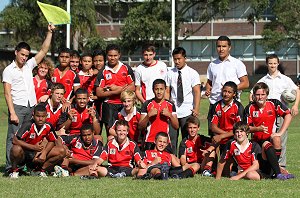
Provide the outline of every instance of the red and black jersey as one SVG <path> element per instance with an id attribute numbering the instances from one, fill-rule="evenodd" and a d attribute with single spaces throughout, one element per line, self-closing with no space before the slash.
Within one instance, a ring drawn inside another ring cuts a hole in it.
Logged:
<path id="1" fill-rule="evenodd" d="M 52 82 L 49 80 L 43 79 L 39 84 L 35 77 L 34 76 L 33 79 L 35 90 L 37 102 L 42 96 L 46 95 L 50 95 L 51 85 L 52 87 Z"/>
<path id="2" fill-rule="evenodd" d="M 229 149 L 226 151 L 225 160 L 230 158 L 233 157 L 236 162 L 238 166 L 239 170 L 244 171 L 248 169 L 253 163 L 256 159 L 257 158 L 257 154 L 261 153 L 261 149 L 259 145 L 255 142 L 248 142 L 246 147 L 243 151 L 240 146 L 235 140 L 231 142 L 230 145 Z"/>
<path id="3" fill-rule="evenodd" d="M 80 84 L 82 88 L 84 88 L 88 90 L 88 94 L 93 93 L 94 91 L 94 86 L 96 78 L 96 75 L 91 75 L 85 74 L 81 69 L 78 74 L 80 80 Z"/>
<path id="4" fill-rule="evenodd" d="M 276 117 L 279 116 L 283 117 L 288 114 L 290 114 L 290 110 L 278 100 L 274 99 L 270 99 L 266 101 L 265 108 L 261 109 L 257 106 L 255 102 L 250 103 L 245 109 L 245 119 L 250 126 L 259 126 L 263 124 L 268 127 L 268 131 L 267 133 L 263 132 L 255 132 L 253 136 L 253 140 L 256 141 L 261 141 L 268 140 L 271 136 L 272 132 L 276 130 L 274 126 L 275 125 Z"/>
<path id="5" fill-rule="evenodd" d="M 62 104 L 59 104 L 59 105 L 56 109 L 51 106 L 50 98 L 49 100 L 48 98 L 47 102 L 42 103 L 40 104 L 44 105 L 47 111 L 47 117 L 46 121 L 50 123 L 53 127 L 55 129 L 56 129 L 58 121 L 59 121 L 60 116 L 62 112 Z"/>
<path id="6" fill-rule="evenodd" d="M 124 107 L 118 114 L 118 120 L 126 120 L 128 122 L 129 128 L 128 137 L 132 140 L 136 142 L 138 142 L 139 138 L 140 132 L 138 129 L 138 123 L 140 119 L 141 114 L 134 106 L 134 112 L 133 110 L 132 116 L 127 118 L 127 115 L 124 109 Z M 112 127 L 114 130 L 115 128 L 115 123 L 118 121 L 116 121 Z"/>
<path id="7" fill-rule="evenodd" d="M 80 134 L 80 130 L 83 124 L 93 124 L 93 119 L 88 112 L 88 110 L 87 108 L 80 112 L 77 110 L 76 105 L 72 109 L 76 111 L 76 114 L 73 116 L 71 124 L 69 128 L 69 134 L 71 135 L 76 134 Z M 63 112 L 60 117 L 58 123 L 59 126 L 68 120 L 68 114 L 67 112 Z M 96 115 L 97 119 L 99 117 L 97 112 L 96 111 Z"/>
<path id="8" fill-rule="evenodd" d="M 145 153 L 144 162 L 147 164 L 153 163 L 151 162 L 155 160 L 155 158 L 160 157 L 161 159 L 160 165 L 161 164 L 162 164 L 166 162 L 170 166 L 171 166 L 172 158 L 171 154 L 165 151 L 161 152 L 156 150 L 146 150 Z"/>
<path id="9" fill-rule="evenodd" d="M 108 142 L 107 144 L 102 151 L 100 155 L 100 159 L 107 160 L 110 166 L 125 167 L 133 167 L 133 159 L 136 163 L 138 162 L 142 159 L 141 156 L 140 151 L 137 145 L 134 141 L 132 141 L 127 138 L 126 142 L 123 145 L 119 145 L 117 141 L 114 139 Z"/>
<path id="10" fill-rule="evenodd" d="M 69 135 L 62 135 L 64 136 L 60 136 L 60 137 L 65 145 L 70 149 L 71 153 L 71 157 L 80 160 L 91 160 L 95 158 L 99 158 L 99 155 L 96 155 L 97 152 L 101 151 L 102 147 L 102 142 L 97 139 L 93 139 L 91 145 L 87 146 L 85 146 L 84 142 L 79 135 L 73 135 L 67 136 Z"/>
<path id="11" fill-rule="evenodd" d="M 227 132 L 232 132 L 234 123 L 241 121 L 242 121 L 243 118 L 244 108 L 242 104 L 236 100 L 234 100 L 230 103 L 229 107 L 225 110 L 223 109 L 225 105 L 221 99 L 220 101 L 219 101 L 213 105 L 212 110 L 212 120 L 211 122 L 216 125 L 221 129 Z M 231 138 L 227 138 L 221 140 L 220 144 L 224 144 Z"/>
<path id="12" fill-rule="evenodd" d="M 115 72 L 112 68 L 108 67 L 110 66 L 105 66 L 104 70 L 99 71 L 95 84 L 95 87 L 99 87 L 104 88 L 111 85 L 122 86 L 128 85 L 134 82 L 134 74 L 132 69 L 124 64 L 120 62 L 119 61 L 118 67 Z M 122 104 L 121 100 L 120 99 L 120 94 L 116 95 L 114 95 L 110 96 L 107 100 L 108 103 L 115 104 Z"/>
<path id="13" fill-rule="evenodd" d="M 61 77 L 59 73 L 59 69 L 57 67 L 54 71 L 52 79 L 53 84 L 54 83 L 60 83 L 64 85 L 65 87 L 66 92 L 65 92 L 64 96 L 66 99 L 70 99 L 71 94 L 74 86 L 80 86 L 80 80 L 77 74 L 72 71 L 73 70 L 69 70 L 64 74 L 65 75 Z"/>
<path id="14" fill-rule="evenodd" d="M 155 141 L 155 137 L 158 132 L 165 132 L 169 135 L 169 118 L 163 115 L 161 115 L 161 111 L 165 108 L 169 108 L 168 109 L 171 113 L 176 115 L 176 110 L 175 106 L 171 101 L 167 100 L 165 100 L 161 103 L 160 104 L 154 101 L 156 100 L 152 99 L 144 102 L 141 109 L 141 114 L 145 115 L 150 111 L 152 107 L 157 109 L 159 113 L 155 116 L 150 117 L 149 120 L 145 142 L 153 142 Z"/>
<path id="15" fill-rule="evenodd" d="M 202 163 L 203 158 L 202 153 L 204 153 L 200 150 L 206 150 L 211 144 L 211 138 L 201 135 L 198 134 L 196 140 L 194 140 L 188 137 L 183 139 L 179 147 L 179 159 L 183 154 L 184 156 L 185 154 L 187 163 L 193 163 L 197 162 L 198 163 Z"/>
<path id="16" fill-rule="evenodd" d="M 38 130 L 33 120 L 29 120 L 31 121 L 24 122 L 21 126 L 21 127 L 16 133 L 16 137 L 21 140 L 29 144 L 35 145 L 36 144 L 43 140 L 45 137 L 49 142 L 53 142 L 57 140 L 57 136 L 51 124 L 46 122 L 41 128 L 42 129 Z"/>

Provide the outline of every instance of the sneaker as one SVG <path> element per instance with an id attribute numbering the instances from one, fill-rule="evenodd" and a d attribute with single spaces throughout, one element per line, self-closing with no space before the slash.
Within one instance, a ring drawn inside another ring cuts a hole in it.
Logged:
<path id="1" fill-rule="evenodd" d="M 19 172 L 11 172 L 9 175 L 10 178 L 13 179 L 18 179 L 19 177 Z"/>
<path id="2" fill-rule="evenodd" d="M 144 174 L 144 175 L 140 177 L 140 179 L 145 180 L 149 180 L 153 177 L 152 176 L 150 173 L 148 173 Z"/>
<path id="3" fill-rule="evenodd" d="M 117 173 L 112 176 L 114 178 L 122 178 L 126 177 L 126 173 L 124 172 L 120 172 L 122 173 Z"/>
<path id="4" fill-rule="evenodd" d="M 208 177 L 212 177 L 212 175 L 210 171 L 209 170 L 205 170 L 202 172 L 202 176 Z"/>
<path id="5" fill-rule="evenodd" d="M 168 178 L 169 171 L 170 167 L 169 168 L 168 162 L 167 164 L 166 162 L 162 164 L 161 167 L 162 180 L 167 180 Z"/>
<path id="6" fill-rule="evenodd" d="M 40 172 L 38 176 L 41 177 L 47 177 L 47 174 L 44 172 Z"/>
<path id="7" fill-rule="evenodd" d="M 69 175 L 69 171 L 64 169 L 61 167 L 57 165 L 54 167 L 54 170 L 57 177 L 68 177 Z"/>

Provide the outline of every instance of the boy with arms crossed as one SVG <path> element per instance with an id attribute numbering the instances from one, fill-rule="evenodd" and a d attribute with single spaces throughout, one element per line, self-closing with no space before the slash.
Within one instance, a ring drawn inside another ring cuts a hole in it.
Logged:
<path id="1" fill-rule="evenodd" d="M 18 178 L 19 174 L 18 169 L 18 165 L 26 164 L 30 168 L 40 172 L 37 174 L 42 177 L 47 177 L 45 170 L 50 171 L 54 166 L 56 164 L 65 157 L 65 149 L 61 146 L 55 146 L 55 142 L 57 142 L 57 137 L 54 130 L 50 124 L 46 122 L 47 113 L 45 107 L 41 105 L 37 105 L 34 109 L 33 120 L 28 121 L 23 123 L 20 129 L 18 130 L 13 138 L 13 145 L 10 156 L 12 164 L 12 173 L 10 174 L 10 178 Z M 46 145 L 42 144 L 44 138 L 48 139 Z"/>

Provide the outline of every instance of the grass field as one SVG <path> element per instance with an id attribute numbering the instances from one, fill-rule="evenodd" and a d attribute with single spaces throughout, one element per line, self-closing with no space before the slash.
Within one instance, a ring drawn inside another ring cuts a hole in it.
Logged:
<path id="1" fill-rule="evenodd" d="M 27 176 L 20 177 L 17 181 L 4 177 L 0 177 L 0 197 L 94 197 L 185 197 L 277 197 L 300 197 L 300 175 L 299 168 L 300 160 L 299 151 L 300 147 L 299 145 L 300 135 L 299 130 L 300 124 L 299 115 L 293 119 L 289 129 L 288 152 L 288 170 L 296 175 L 296 179 L 285 181 L 272 180 L 252 181 L 240 180 L 242 181 L 230 181 L 225 178 L 217 182 L 214 178 L 207 178 L 197 175 L 193 178 L 181 180 L 156 181 L 152 180 L 148 181 L 142 181 L 132 180 L 132 178 L 118 179 L 102 178 L 98 180 L 80 180 L 79 177 L 59 178 L 42 178 Z M 7 129 L 7 107 L 4 98 L 2 85 L 1 83 L 0 88 L 0 152 L 1 150 L 0 167 L 3 169 L 5 162 L 5 145 Z M 201 100 L 201 128 L 200 133 L 206 134 L 207 126 L 206 115 L 208 107 L 208 100 Z M 244 93 L 242 98 L 246 101 L 247 93 Z"/>

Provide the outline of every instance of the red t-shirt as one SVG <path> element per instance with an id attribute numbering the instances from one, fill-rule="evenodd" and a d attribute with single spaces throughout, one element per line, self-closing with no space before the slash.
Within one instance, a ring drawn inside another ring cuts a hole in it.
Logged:
<path id="1" fill-rule="evenodd" d="M 278 100 L 274 99 L 269 99 L 266 103 L 265 108 L 261 109 L 257 106 L 255 102 L 252 103 L 248 105 L 245 109 L 245 114 L 247 123 L 251 126 L 259 126 L 263 124 L 268 127 L 268 132 L 266 133 L 262 131 L 260 132 L 255 132 L 253 136 L 253 140 L 256 141 L 261 141 L 268 140 L 275 131 L 274 124 L 275 126 L 276 117 L 279 116 L 283 117 L 288 114 L 290 114 L 290 110 Z"/>
<path id="2" fill-rule="evenodd" d="M 256 159 L 256 155 L 261 152 L 261 150 L 258 144 L 254 142 L 255 143 L 248 142 L 247 146 L 245 150 L 241 150 L 240 146 L 236 141 L 232 141 L 230 145 L 230 147 L 227 151 L 224 160 L 225 158 L 225 160 L 230 158 L 233 157 L 238 165 L 239 170 L 241 170 L 243 171 L 248 169 L 253 163 Z"/>
<path id="3" fill-rule="evenodd" d="M 103 88 L 110 85 L 123 86 L 128 85 L 134 82 L 134 75 L 133 71 L 131 67 L 127 66 L 120 62 L 119 61 L 118 67 L 116 71 L 113 71 L 109 66 L 105 66 L 105 67 L 101 72 L 100 70 L 95 83 L 95 87 L 99 87 Z M 122 104 L 121 100 L 120 99 L 120 94 L 116 94 L 118 95 L 113 95 L 109 97 L 106 101 L 109 103 L 114 104 Z"/>
<path id="4" fill-rule="evenodd" d="M 211 139 L 202 135 L 199 135 L 198 133 L 196 141 L 191 140 L 193 139 L 186 138 L 182 140 L 180 145 L 179 148 L 179 159 L 183 154 L 184 156 L 185 154 L 187 163 L 193 163 L 197 162 L 198 163 L 202 163 L 203 158 L 202 153 L 204 153 L 200 150 L 204 150 L 208 148 L 211 144 Z"/>
<path id="5" fill-rule="evenodd" d="M 52 85 L 51 81 L 49 81 L 45 79 L 43 79 L 40 83 L 39 85 L 38 82 L 34 76 L 33 79 L 35 90 L 37 102 L 40 98 L 41 97 L 45 95 L 50 95 L 51 85 Z"/>
<path id="6" fill-rule="evenodd" d="M 144 162 L 147 164 L 153 163 L 151 162 L 155 160 L 155 158 L 160 157 L 161 159 L 160 165 L 161 164 L 166 163 L 168 163 L 169 166 L 171 166 L 172 159 L 171 154 L 165 151 L 161 152 L 156 150 L 147 150 L 145 151 L 145 155 Z"/>
<path id="7" fill-rule="evenodd" d="M 34 145 L 38 143 L 44 139 L 45 138 L 50 142 L 55 142 L 53 141 L 57 140 L 57 136 L 51 124 L 47 123 L 44 124 L 39 131 L 37 129 L 33 119 L 22 124 L 21 128 L 16 132 L 16 137 L 21 140 L 25 141 L 26 143 Z"/>
<path id="8" fill-rule="evenodd" d="M 158 110 L 158 114 L 155 116 L 150 117 L 149 120 L 145 142 L 155 142 L 155 137 L 158 132 L 164 132 L 169 133 L 169 118 L 165 116 L 161 115 L 161 112 L 166 106 L 170 112 L 174 115 L 175 114 L 176 116 L 176 110 L 175 106 L 172 102 L 168 100 L 164 100 L 161 104 L 157 103 L 156 103 L 154 99 L 151 99 L 144 102 L 141 109 L 141 114 L 145 115 L 149 112 L 152 107 L 156 108 Z"/>
<path id="9" fill-rule="evenodd" d="M 212 108 L 213 112 L 213 114 L 212 112 L 213 117 L 211 122 L 216 125 L 221 129 L 227 132 L 232 132 L 234 123 L 241 121 L 243 117 L 244 109 L 241 103 L 235 100 L 232 101 L 230 105 L 225 111 L 223 110 L 224 104 L 221 100 L 214 104 Z M 220 144 L 224 144 L 231 138 L 226 138 L 221 140 Z"/>
<path id="10" fill-rule="evenodd" d="M 59 73 L 59 69 L 57 68 L 55 68 L 52 79 L 53 84 L 54 83 L 60 83 L 64 85 L 65 87 L 66 92 L 65 92 L 64 96 L 66 99 L 70 99 L 71 94 L 74 86 L 80 86 L 80 80 L 78 76 L 72 70 L 68 70 L 65 74 L 65 75 L 61 77 Z"/>
<path id="11" fill-rule="evenodd" d="M 96 79 L 96 75 L 90 75 L 84 74 L 84 73 L 81 69 L 78 74 L 80 81 L 80 83 L 81 87 L 87 89 L 89 94 L 93 92 L 94 92 L 94 86 Z"/>
<path id="12" fill-rule="evenodd" d="M 131 141 L 127 138 L 126 142 L 120 147 L 120 146 L 116 140 L 114 139 L 108 142 L 106 146 L 104 148 L 100 155 L 100 159 L 107 160 L 110 166 L 125 167 L 134 167 L 132 162 L 133 158 L 136 163 L 142 159 L 140 154 L 140 150 L 135 142 Z"/>

